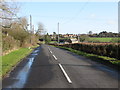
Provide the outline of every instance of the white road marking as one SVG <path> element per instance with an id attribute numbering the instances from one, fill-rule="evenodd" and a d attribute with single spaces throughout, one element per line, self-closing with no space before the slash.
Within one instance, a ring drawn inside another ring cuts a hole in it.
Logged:
<path id="1" fill-rule="evenodd" d="M 55 56 L 55 55 L 52 56 L 55 58 L 56 61 L 57 59 Z"/>
<path id="2" fill-rule="evenodd" d="M 49 52 L 52 53 L 52 51 Z"/>
<path id="3" fill-rule="evenodd" d="M 68 82 L 71 83 L 72 83 L 72 82 L 67 74 L 61 64 L 59 64 L 59 66 L 67 79 Z"/>
<path id="4" fill-rule="evenodd" d="M 48 48 L 50 52 L 51 54 L 52 52 L 49 47 Z"/>
<path id="5" fill-rule="evenodd" d="M 50 48 L 48 46 L 48 48 L 50 52 Z"/>

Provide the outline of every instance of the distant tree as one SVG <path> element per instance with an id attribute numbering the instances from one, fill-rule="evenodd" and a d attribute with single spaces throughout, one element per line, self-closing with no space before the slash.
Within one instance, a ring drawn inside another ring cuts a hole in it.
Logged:
<path id="1" fill-rule="evenodd" d="M 38 28 L 36 32 L 36 36 L 40 37 L 38 38 L 40 39 L 44 39 L 45 36 L 44 36 L 46 32 L 44 28 L 44 25 L 43 24 L 39 22 L 38 24 Z"/>
<path id="2" fill-rule="evenodd" d="M 107 36 L 107 31 L 104 31 L 100 32 L 98 36 L 101 37 L 107 37 L 106 34 Z"/>
<path id="3" fill-rule="evenodd" d="M 38 23 L 38 27 L 37 34 L 42 35 L 43 35 L 45 31 L 44 26 L 42 23 Z"/>
<path id="4" fill-rule="evenodd" d="M 56 32 L 54 32 L 52 33 L 56 35 Z"/>
<path id="5" fill-rule="evenodd" d="M 80 35 L 79 39 L 81 43 L 82 42 L 88 42 L 89 38 L 89 36 L 87 35 Z"/>
<path id="6" fill-rule="evenodd" d="M 53 40 L 56 40 L 57 35 L 56 32 L 53 32 Z"/>
<path id="7" fill-rule="evenodd" d="M 88 34 L 90 35 L 94 32 L 91 31 L 89 31 Z"/>
<path id="8" fill-rule="evenodd" d="M 47 33 L 45 36 L 45 42 L 46 44 L 50 43 L 51 39 L 49 34 Z"/>

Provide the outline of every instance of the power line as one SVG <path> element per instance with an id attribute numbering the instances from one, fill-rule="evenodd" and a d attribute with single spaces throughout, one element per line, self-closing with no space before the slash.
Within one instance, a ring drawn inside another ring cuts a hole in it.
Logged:
<path id="1" fill-rule="evenodd" d="M 85 8 L 85 7 L 89 2 L 89 0 L 81 7 L 81 8 L 77 14 L 69 20 L 65 22 L 61 23 L 64 24 L 65 24 L 69 23 L 75 19 Z"/>

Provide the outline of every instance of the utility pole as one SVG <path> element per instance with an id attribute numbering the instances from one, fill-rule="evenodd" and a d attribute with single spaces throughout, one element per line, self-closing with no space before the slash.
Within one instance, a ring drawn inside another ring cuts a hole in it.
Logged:
<path id="1" fill-rule="evenodd" d="M 34 25 L 32 25 L 33 35 L 35 33 L 34 30 Z"/>
<path id="2" fill-rule="evenodd" d="M 58 44 L 59 42 L 59 21 L 58 23 Z"/>
<path id="3" fill-rule="evenodd" d="M 78 44 L 80 41 L 80 34 L 78 34 Z"/>
<path id="4" fill-rule="evenodd" d="M 32 33 L 32 16 L 30 14 L 30 30 Z"/>
<path id="5" fill-rule="evenodd" d="M 30 14 L 30 32 L 32 35 L 32 16 Z M 30 35 L 31 39 L 30 37 L 30 43 L 32 43 L 32 37 Z"/>

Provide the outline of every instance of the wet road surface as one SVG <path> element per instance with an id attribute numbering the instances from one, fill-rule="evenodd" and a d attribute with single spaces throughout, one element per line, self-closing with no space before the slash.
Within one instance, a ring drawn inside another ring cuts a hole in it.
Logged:
<path id="1" fill-rule="evenodd" d="M 10 88 L 118 88 L 118 72 L 106 66 L 102 65 L 98 63 L 85 58 L 86 57 L 79 56 L 68 51 L 57 48 L 51 46 L 45 45 L 41 45 L 41 46 L 37 48 L 25 59 L 19 64 L 17 66 L 7 77 L 3 79 L 2 83 L 3 89 Z"/>

